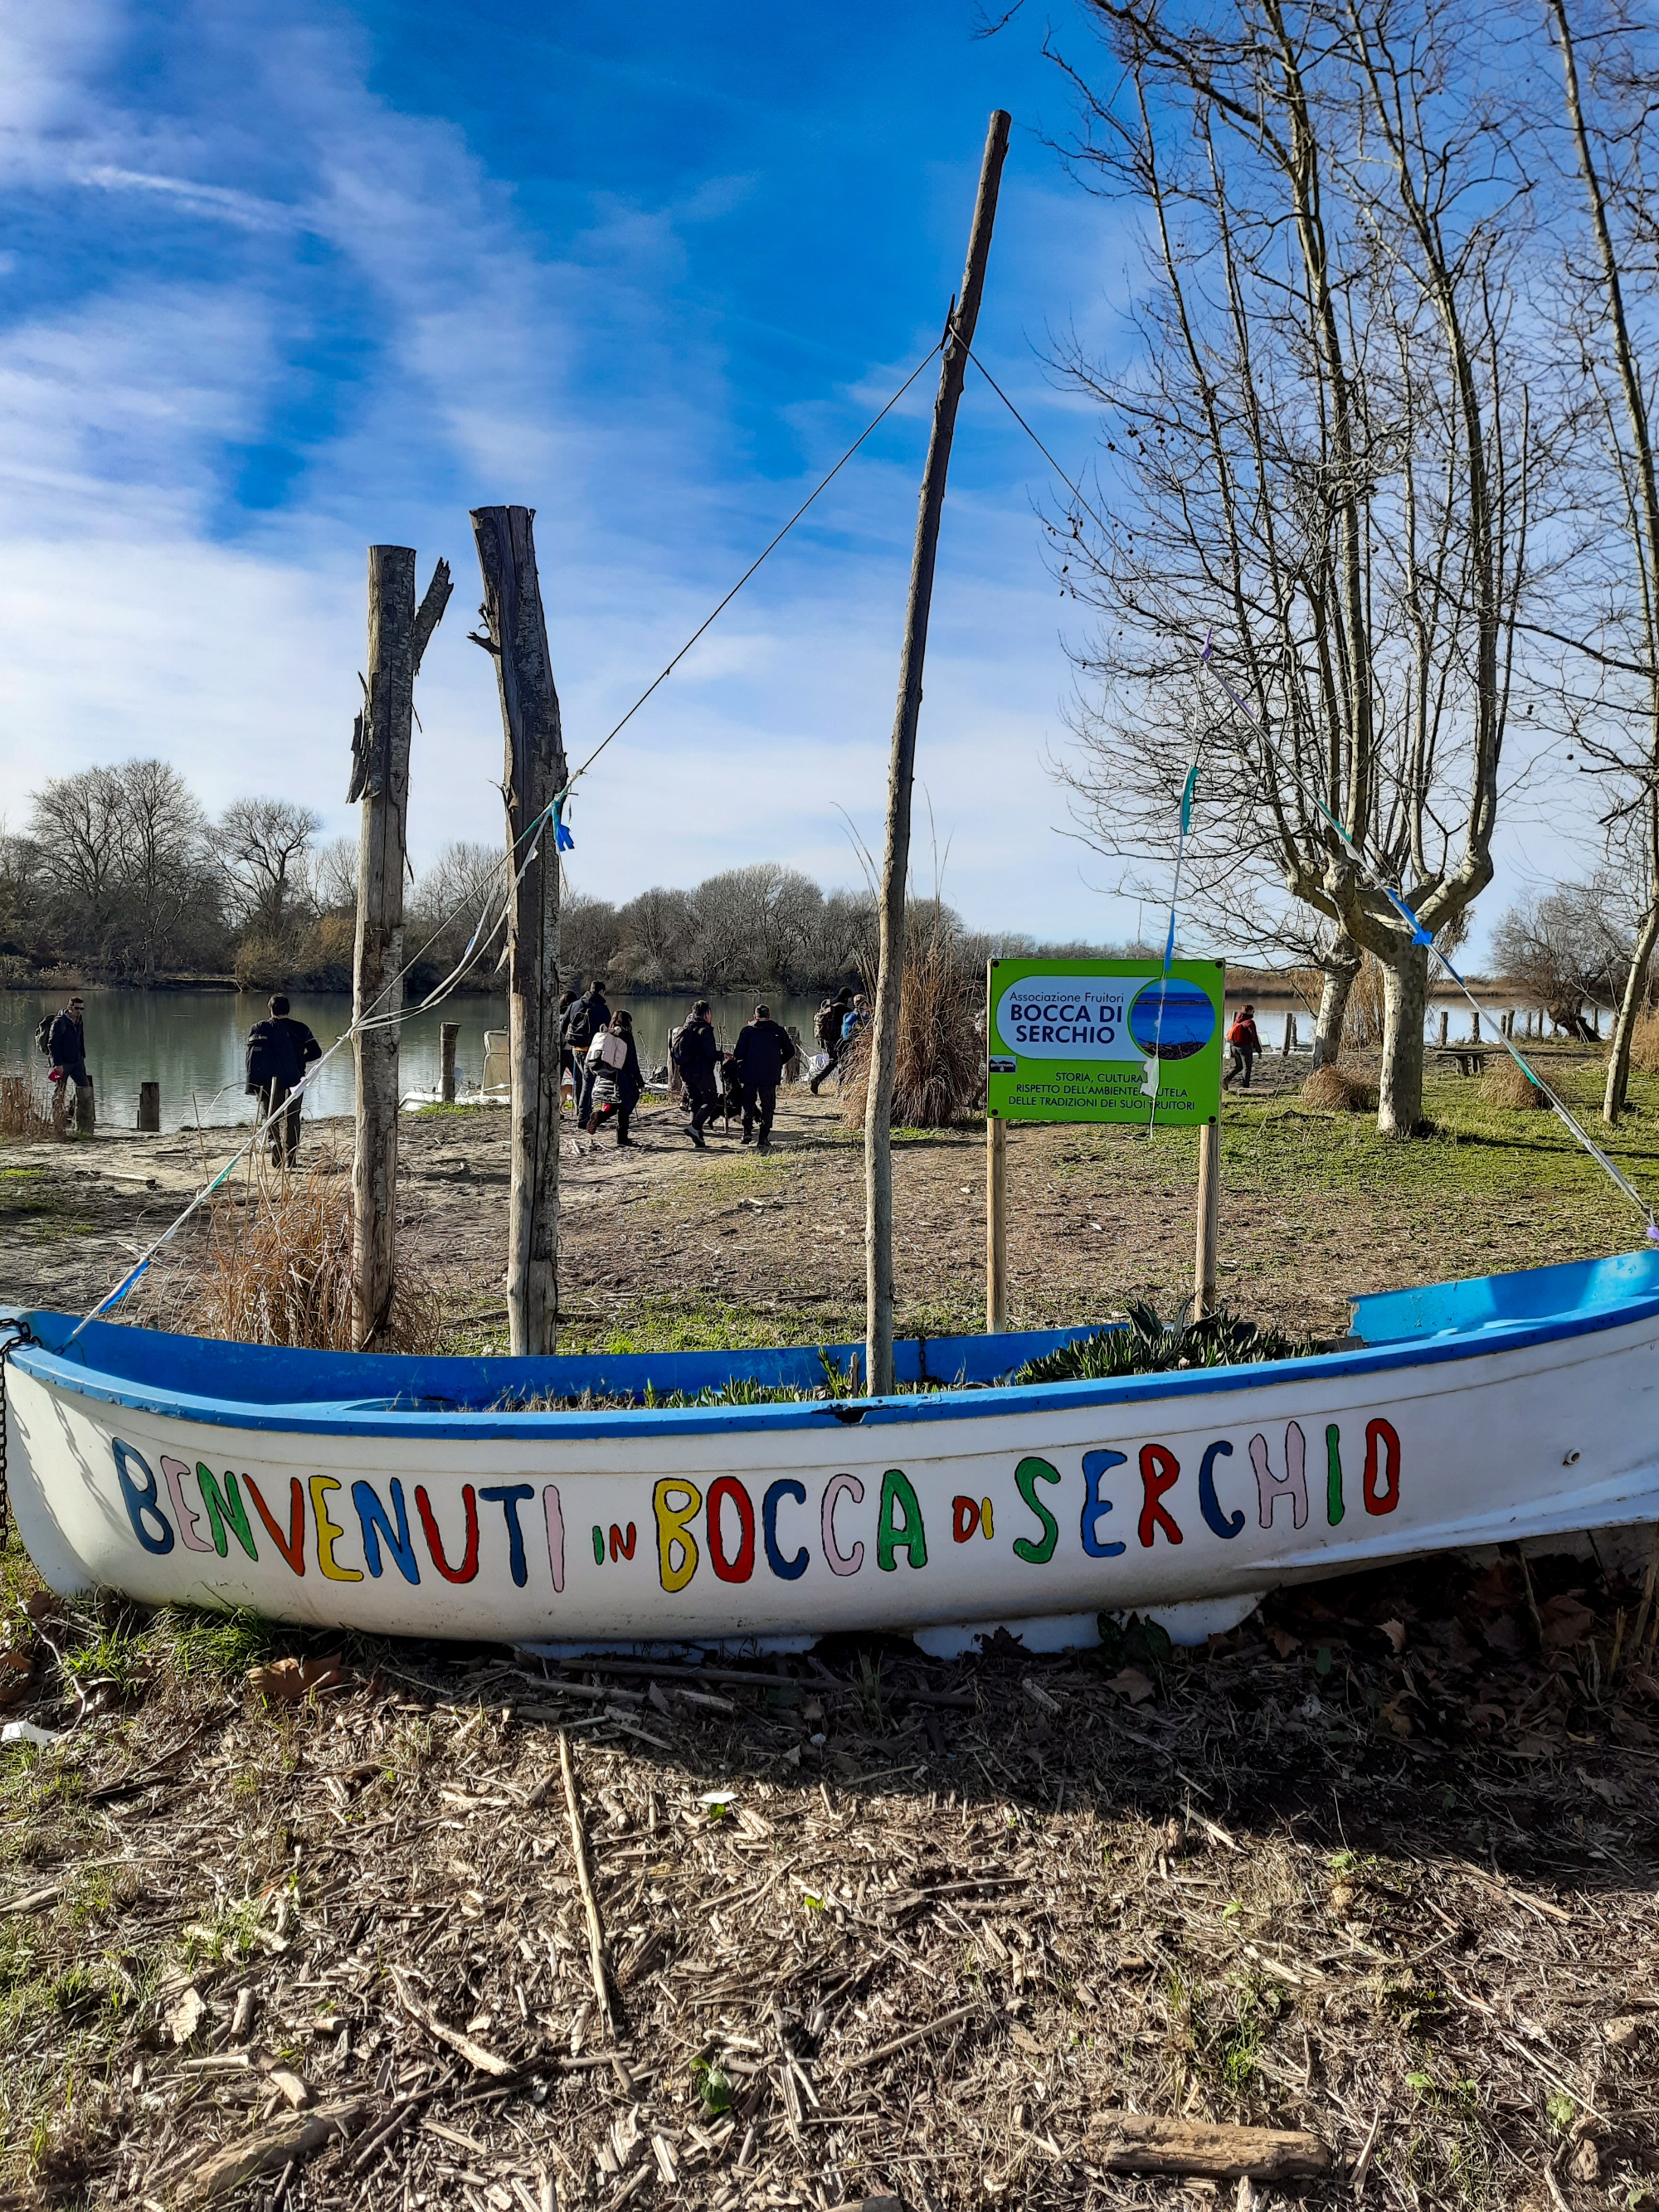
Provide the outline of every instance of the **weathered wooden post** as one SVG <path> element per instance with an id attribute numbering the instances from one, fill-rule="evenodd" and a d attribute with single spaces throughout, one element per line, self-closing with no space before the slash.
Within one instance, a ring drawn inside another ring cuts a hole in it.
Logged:
<path id="1" fill-rule="evenodd" d="M 368 669 L 363 708 L 356 722 L 349 803 L 361 801 L 359 878 L 354 974 L 354 1025 L 392 1016 L 386 1025 L 356 1029 L 356 1137 L 353 1167 L 353 1335 L 357 1349 L 368 1348 L 387 1322 L 394 1287 L 399 1051 L 407 807 L 415 676 L 453 588 L 447 563 L 440 559 L 420 607 L 416 601 L 416 552 L 410 548 L 378 544 L 368 550 Z"/>
<path id="2" fill-rule="evenodd" d="M 1443 1009 L 1439 1015 L 1438 1043 L 1442 1048 L 1446 1048 L 1449 1042 L 1449 1012 Z"/>
<path id="3" fill-rule="evenodd" d="M 979 309 L 1011 118 L 997 110 L 990 119 L 961 295 L 949 325 L 919 508 L 896 715 L 892 738 L 879 917 L 879 960 L 871 1044 L 866 1124 L 866 1389 L 876 1396 L 893 1391 L 893 1217 L 890 1127 L 905 951 L 905 919 L 915 757 L 934 565 L 956 416 Z"/>
<path id="4" fill-rule="evenodd" d="M 1007 1327 L 1006 1204 L 1006 1123 L 999 1115 L 987 1114 L 987 1333 L 994 1335 L 1005 1333 Z"/>
<path id="5" fill-rule="evenodd" d="M 504 785 L 509 868 L 517 879 L 508 914 L 511 1102 L 511 1179 L 507 1291 L 511 1352 L 550 1355 L 556 1346 L 560 1071 L 557 945 L 560 866 L 550 808 L 564 786 L 567 769 L 533 544 L 533 511 L 520 506 L 474 510 L 471 517 L 483 583 L 485 636 L 474 638 L 495 656 L 506 750 Z"/>
<path id="6" fill-rule="evenodd" d="M 140 1081 L 136 1127 L 138 1133 L 160 1133 L 160 1088 L 158 1081 Z"/>
<path id="7" fill-rule="evenodd" d="M 441 1099 L 443 1103 L 453 1103 L 455 1097 L 457 1051 L 459 1030 L 459 1023 L 446 1022 L 441 1024 Z"/>
<path id="8" fill-rule="evenodd" d="M 1218 1121 L 1211 1118 L 1199 1126 L 1199 1164 L 1193 1318 L 1200 1318 L 1214 1310 L 1217 1297 L 1220 1168 L 1220 1147 Z"/>

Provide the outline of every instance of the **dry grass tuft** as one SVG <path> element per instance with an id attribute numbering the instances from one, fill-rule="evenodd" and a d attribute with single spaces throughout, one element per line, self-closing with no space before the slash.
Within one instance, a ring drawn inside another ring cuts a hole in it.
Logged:
<path id="1" fill-rule="evenodd" d="M 36 1091 L 30 1072 L 0 1073 L 0 1141 L 33 1141 L 52 1136 L 53 1128 L 49 1109 Z"/>
<path id="2" fill-rule="evenodd" d="M 1364 1113 L 1375 1109 L 1377 1103 L 1376 1086 L 1338 1065 L 1328 1065 L 1313 1073 L 1302 1085 L 1300 1096 L 1305 1103 L 1318 1109 L 1337 1112 Z"/>
<path id="3" fill-rule="evenodd" d="M 1506 1052 L 1487 1069 L 1481 1080 L 1482 1102 L 1497 1108 L 1517 1110 L 1549 1110 L 1548 1103 L 1542 1091 L 1531 1082 Z"/>
<path id="4" fill-rule="evenodd" d="M 281 1173 L 262 1165 L 245 1188 L 227 1190 L 210 1207 L 204 1244 L 166 1300 L 162 1327 L 238 1342 L 331 1351 L 353 1350 L 351 1275 L 352 1212 L 349 1182 L 339 1164 L 325 1157 L 304 1172 Z M 370 1348 L 379 1352 L 415 1353 L 436 1350 L 443 1331 L 442 1302 L 437 1287 L 404 1262 L 388 1322 Z"/>
<path id="5" fill-rule="evenodd" d="M 896 1127 L 950 1127 L 983 1114 L 986 1097 L 985 1042 L 981 1024 L 984 997 L 983 969 L 964 956 L 951 933 L 936 921 L 925 934 L 913 934 L 903 975 L 892 1121 Z M 870 1030 L 866 1029 L 846 1068 L 842 1092 L 845 1121 L 851 1127 L 863 1127 L 866 1107 Z"/>
<path id="6" fill-rule="evenodd" d="M 1638 1016 L 1633 1028 L 1631 1060 L 1632 1067 L 1650 1073 L 1659 1073 L 1659 1011 L 1649 1011 Z"/>

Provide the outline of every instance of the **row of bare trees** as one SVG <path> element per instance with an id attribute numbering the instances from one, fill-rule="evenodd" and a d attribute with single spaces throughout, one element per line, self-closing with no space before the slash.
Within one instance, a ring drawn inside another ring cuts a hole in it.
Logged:
<path id="1" fill-rule="evenodd" d="M 349 988 L 358 866 L 357 841 L 345 836 L 319 845 L 319 817 L 303 805 L 266 797 L 238 800 L 211 821 L 179 773 L 161 762 L 137 760 L 47 781 L 34 796 L 25 829 L 0 839 L 0 954 L 21 977 L 33 965 L 70 961 L 137 982 L 184 972 L 234 969 L 245 984 Z M 561 969 L 568 978 L 602 978 L 613 991 L 695 984 L 716 991 L 754 984 L 787 993 L 872 973 L 877 939 L 874 895 L 866 889 L 824 890 L 806 874 L 770 863 L 719 872 L 692 889 L 654 888 L 620 905 L 582 892 L 566 893 L 561 920 Z M 499 848 L 457 840 L 415 882 L 407 902 L 406 945 L 419 956 L 411 984 L 416 990 L 464 961 L 481 917 L 498 910 L 504 860 Z M 965 959 L 1036 951 L 1030 939 L 972 939 L 944 908 Z M 485 987 L 496 978 L 498 932 L 472 951 L 471 982 Z"/>
<path id="2" fill-rule="evenodd" d="M 1063 349 L 1058 371 L 1104 410 L 1120 486 L 1112 518 L 1080 501 L 1052 527 L 1061 583 L 1099 616 L 1080 662 L 1071 787 L 1085 833 L 1152 890 L 1172 854 L 1175 795 L 1196 757 L 1201 802 L 1186 880 L 1200 916 L 1223 941 L 1324 970 L 1316 1054 L 1332 1056 L 1363 952 L 1382 963 L 1387 994 L 1379 1126 L 1402 1135 L 1420 1125 L 1429 937 L 1450 948 L 1492 877 L 1500 799 L 1571 766 L 1604 776 L 1610 863 L 1638 884 L 1639 923 L 1607 1081 L 1608 1116 L 1622 1104 L 1631 1026 L 1659 931 L 1659 509 L 1650 433 L 1656 282 L 1650 66 L 1624 1 L 1534 0 L 1497 16 L 1439 0 L 1242 0 L 1220 11 L 1188 0 L 1086 0 L 1109 52 L 1110 79 L 1067 61 L 1083 119 L 1069 157 L 1081 181 L 1140 210 L 1145 259 L 1128 366 Z"/>

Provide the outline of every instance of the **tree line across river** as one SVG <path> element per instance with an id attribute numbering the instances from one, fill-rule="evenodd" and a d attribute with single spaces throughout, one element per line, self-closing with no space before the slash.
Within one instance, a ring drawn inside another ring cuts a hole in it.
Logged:
<path id="1" fill-rule="evenodd" d="M 238 799 L 212 819 L 176 769 L 153 758 L 89 769 L 41 784 L 21 829 L 0 829 L 0 981 L 24 985 L 46 970 L 71 968 L 89 978 L 143 986 L 183 976 L 234 975 L 239 986 L 344 991 L 351 987 L 358 860 L 355 837 L 319 842 L 319 817 L 299 802 L 265 797 Z M 805 992 L 873 975 L 878 940 L 875 897 L 866 890 L 823 889 L 805 873 L 772 862 L 720 871 L 691 889 L 653 888 L 623 903 L 568 890 L 561 915 L 561 967 L 567 977 L 602 978 L 613 991 L 757 988 Z M 410 886 L 404 944 L 419 953 L 408 980 L 416 994 L 455 968 L 505 871 L 502 848 L 457 840 Z M 964 968 L 996 955 L 1106 956 L 1137 948 L 1039 942 L 1025 935 L 975 933 L 931 900 Z M 495 978 L 499 935 L 477 950 L 469 981 L 483 989 Z"/>

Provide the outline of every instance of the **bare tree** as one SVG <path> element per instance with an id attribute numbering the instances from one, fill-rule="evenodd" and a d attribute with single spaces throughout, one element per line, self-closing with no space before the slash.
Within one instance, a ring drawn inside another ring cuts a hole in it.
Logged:
<path id="1" fill-rule="evenodd" d="M 251 798 L 232 802 L 216 829 L 215 842 L 243 922 L 275 939 L 288 919 L 293 899 L 305 882 L 305 862 L 321 818 L 308 806 L 273 798 Z"/>
<path id="2" fill-rule="evenodd" d="M 1605 875 L 1587 884 L 1571 884 L 1520 901 L 1505 913 L 1492 935 L 1493 957 L 1501 973 L 1547 1011 L 1557 1027 L 1585 1041 L 1595 1034 L 1583 1009 L 1620 1003 L 1633 970 L 1632 954 L 1644 923 L 1644 901 L 1631 902 L 1623 878 Z"/>
<path id="3" fill-rule="evenodd" d="M 1137 865 L 1172 857 L 1176 796 L 1196 755 L 1203 802 L 1186 878 L 1191 902 L 1237 941 L 1270 944 L 1327 971 L 1318 1036 L 1328 1057 L 1362 951 L 1384 964 L 1387 1010 L 1378 1127 L 1407 1135 L 1420 1124 L 1428 938 L 1464 911 L 1489 882 L 1516 622 L 1542 434 L 1511 338 L 1513 264 L 1525 234 L 1524 195 L 1479 65 L 1468 58 L 1450 0 L 1311 0 L 1292 15 L 1280 0 L 1248 0 L 1219 24 L 1143 0 L 1090 0 L 1124 75 L 1120 93 L 1085 103 L 1078 168 L 1096 188 L 1133 194 L 1146 213 L 1152 281 L 1139 308 L 1141 365 L 1119 376 L 1072 347 L 1060 364 L 1075 386 L 1101 401 L 1123 444 L 1132 505 L 1119 525 L 1096 535 L 1078 510 L 1054 535 L 1062 582 L 1105 617 L 1085 659 L 1075 789 L 1089 834 L 1103 850 Z M 1351 843 L 1421 920 L 1419 932 L 1350 854 Z"/>
<path id="4" fill-rule="evenodd" d="M 188 916 L 202 917 L 204 906 L 214 920 L 216 903 L 209 872 L 208 828 L 205 814 L 181 775 L 168 763 L 152 759 L 131 761 L 115 771 L 119 793 L 115 813 L 120 887 L 118 934 L 132 950 L 133 962 L 148 982 L 179 948 L 180 929 Z"/>
<path id="5" fill-rule="evenodd" d="M 1651 343 L 1656 304 L 1654 246 L 1659 240 L 1659 195 L 1654 184 L 1654 76 L 1650 56 L 1636 52 L 1638 37 L 1650 40 L 1652 26 L 1605 9 L 1595 18 L 1590 87 L 1582 78 L 1573 19 L 1565 0 L 1545 0 L 1562 68 L 1581 212 L 1564 239 L 1565 331 L 1586 392 L 1601 465 L 1592 498 L 1607 526 L 1591 534 L 1585 579 L 1589 619 L 1574 635 L 1556 627 L 1549 632 L 1589 662 L 1598 682 L 1575 726 L 1594 763 L 1620 787 L 1607 823 L 1633 854 L 1643 901 L 1627 962 L 1604 1085 L 1603 1117 L 1612 1124 L 1626 1105 L 1632 1041 L 1659 936 L 1659 503 L 1644 341 Z"/>
<path id="6" fill-rule="evenodd" d="M 307 888 L 312 903 L 322 913 L 349 913 L 355 917 L 357 898 L 359 871 L 359 838 L 342 835 L 310 854 L 307 866 Z"/>
<path id="7" fill-rule="evenodd" d="M 49 884 L 60 906 L 69 910 L 70 936 L 83 943 L 99 941 L 113 910 L 120 880 L 119 827 L 123 799 L 119 775 L 112 767 L 95 767 L 64 777 L 49 779 L 33 797 L 30 833 Z"/>

